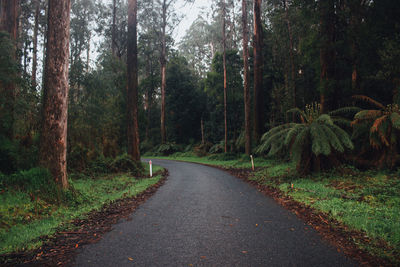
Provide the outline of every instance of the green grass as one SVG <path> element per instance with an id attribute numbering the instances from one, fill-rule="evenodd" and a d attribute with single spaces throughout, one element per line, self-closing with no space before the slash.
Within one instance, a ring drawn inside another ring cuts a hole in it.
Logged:
<path id="1" fill-rule="evenodd" d="M 295 200 L 327 214 L 332 218 L 344 224 L 351 230 L 357 230 L 362 232 L 373 241 L 367 245 L 361 243 L 357 240 L 353 240 L 354 243 L 376 255 L 386 258 L 400 264 L 398 256 L 400 249 L 400 180 L 399 173 L 389 173 L 373 171 L 362 172 L 348 166 L 342 169 L 313 175 L 306 177 L 300 177 L 295 173 L 295 164 L 267 159 L 256 158 L 255 164 L 258 169 L 248 178 L 261 184 L 271 186 L 279 189 L 285 194 L 291 197 Z M 157 157 L 167 159 L 194 162 L 225 167 L 244 168 L 251 168 L 250 162 L 242 159 L 223 161 L 214 161 L 208 157 Z M 380 244 L 381 240 L 385 241 L 389 248 L 383 248 Z"/>
<path id="2" fill-rule="evenodd" d="M 83 218 L 91 211 L 99 210 L 106 204 L 112 201 L 119 199 L 133 196 L 144 191 L 150 186 L 156 184 L 161 178 L 161 172 L 162 168 L 158 166 L 153 166 L 154 178 L 137 179 L 127 174 L 110 175 L 110 174 L 93 179 L 70 179 L 70 183 L 73 189 L 73 199 L 69 202 L 58 204 L 47 202 L 41 199 L 32 199 L 28 192 L 21 190 L 10 189 L 0 193 L 0 221 L 1 225 L 0 232 L 0 254 L 3 254 L 33 249 L 39 247 L 42 243 L 39 237 L 53 235 L 57 230 L 69 228 L 72 221 L 77 218 Z"/>

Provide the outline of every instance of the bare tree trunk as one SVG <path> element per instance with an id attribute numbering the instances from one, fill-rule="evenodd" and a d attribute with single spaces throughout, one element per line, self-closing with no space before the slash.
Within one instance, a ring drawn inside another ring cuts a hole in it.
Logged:
<path id="1" fill-rule="evenodd" d="M 251 103 L 249 85 L 249 71 L 248 60 L 249 56 L 248 45 L 248 36 L 247 13 L 247 9 L 246 0 L 242 0 L 242 18 L 243 40 L 243 64 L 244 74 L 243 72 L 244 80 L 244 97 L 245 119 L 245 153 L 250 156 L 251 150 L 251 111 L 250 109 Z"/>
<path id="2" fill-rule="evenodd" d="M 112 26 L 112 34 L 111 47 L 112 55 L 115 56 L 116 56 L 116 22 L 116 0 L 113 0 L 113 9 Z"/>
<path id="3" fill-rule="evenodd" d="M 293 33 L 292 33 L 288 10 L 289 8 L 287 0 L 284 0 L 285 16 L 286 23 L 287 25 L 289 40 L 289 53 L 291 69 L 291 79 L 290 86 L 292 90 L 292 98 L 293 98 L 292 102 L 294 109 L 296 106 L 296 77 L 294 60 L 293 49 Z"/>
<path id="4" fill-rule="evenodd" d="M 263 79 L 263 71 L 262 48 L 262 36 L 261 13 L 261 0 L 254 0 L 254 42 L 253 46 L 254 66 L 254 126 L 254 141 L 258 142 L 262 133 L 263 116 L 262 107 L 263 101 L 262 97 Z"/>
<path id="5" fill-rule="evenodd" d="M 140 160 L 139 141 L 138 114 L 138 77 L 137 54 L 137 0 L 129 0 L 128 5 L 128 31 L 127 64 L 128 81 L 127 92 L 127 115 L 128 125 L 127 129 L 128 143 L 128 153 L 134 160 L 138 161 Z"/>
<path id="6" fill-rule="evenodd" d="M 320 1 L 319 5 L 320 11 L 320 38 L 322 43 L 320 50 L 320 64 L 321 70 L 320 79 L 321 89 L 320 96 L 321 112 L 326 113 L 327 111 L 335 106 L 334 101 L 334 97 L 332 97 L 335 89 L 332 85 L 334 78 L 335 59 L 334 40 L 334 0 L 327 0 L 325 1 Z"/>
<path id="7" fill-rule="evenodd" d="M 17 43 L 18 31 L 19 1 L 15 0 L 1 0 L 0 5 L 0 31 L 4 31 L 9 33 L 11 41 L 13 42 L 14 46 L 13 45 L 14 50 L 12 53 L 13 60 L 17 60 L 16 47 Z M 13 138 L 14 134 L 14 112 L 15 108 L 16 88 L 15 84 L 12 82 L 5 86 L 5 92 L 4 97 L 7 99 L 3 108 L 5 112 L 0 116 L 8 117 L 9 125 L 5 131 L 6 136 L 11 139 Z"/>
<path id="8" fill-rule="evenodd" d="M 37 44 L 38 34 L 39 22 L 40 4 L 40 0 L 36 0 L 35 3 L 35 13 L 34 22 L 33 41 L 33 47 L 32 66 L 32 77 L 31 75 L 32 85 L 35 89 L 36 88 L 37 82 L 36 83 L 37 65 Z"/>
<path id="9" fill-rule="evenodd" d="M 69 88 L 68 79 L 69 57 L 70 14 L 71 3 L 70 0 L 59 1 L 55 0 L 50 0 L 48 7 L 47 55 L 45 68 L 43 114 L 41 135 L 40 139 L 39 162 L 41 166 L 49 169 L 56 183 L 64 188 L 68 188 L 66 155 L 67 139 L 67 129 L 68 95 Z"/>
<path id="10" fill-rule="evenodd" d="M 90 69 L 90 46 L 91 38 L 91 34 L 89 33 L 88 38 L 87 49 L 86 68 L 86 72 L 88 73 Z"/>
<path id="11" fill-rule="evenodd" d="M 201 141 L 202 139 L 201 144 L 203 144 L 204 146 L 205 142 L 204 127 L 204 125 L 203 116 L 202 118 L 201 116 Z"/>
<path id="12" fill-rule="evenodd" d="M 42 59 L 43 57 L 42 72 L 42 85 L 43 95 L 44 93 L 44 85 L 46 66 L 46 59 L 47 55 L 46 54 L 47 40 L 47 36 L 48 35 L 44 34 L 43 42 Z M 45 18 L 47 21 L 48 17 L 48 0 L 45 0 Z M 44 32 L 47 33 L 47 29 L 48 27 L 46 24 L 44 27 Z"/>
<path id="13" fill-rule="evenodd" d="M 165 117 L 165 101 L 166 79 L 166 35 L 167 13 L 166 15 L 167 9 L 167 5 L 166 0 L 163 0 L 162 11 L 162 40 L 161 63 L 161 140 L 163 144 L 166 142 L 166 138 Z"/>
<path id="14" fill-rule="evenodd" d="M 226 9 L 225 0 L 222 0 L 222 28 L 223 48 L 223 62 L 224 82 L 224 134 L 224 151 L 226 154 L 227 150 L 228 135 L 227 120 L 227 79 L 226 58 L 226 40 L 225 27 L 226 17 L 225 19 Z"/>

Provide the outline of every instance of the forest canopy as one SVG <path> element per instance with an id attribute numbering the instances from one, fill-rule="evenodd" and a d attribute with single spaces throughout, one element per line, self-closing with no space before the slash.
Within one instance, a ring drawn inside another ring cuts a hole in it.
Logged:
<path id="1" fill-rule="evenodd" d="M 210 13 L 199 15 L 180 40 L 174 40 L 172 33 L 183 17 L 174 8 L 177 0 L 112 1 L 88 0 L 73 0 L 59 6 L 53 1 L 38 0 L 18 1 L 0 0 L 0 172 L 8 174 L 40 165 L 49 168 L 54 177 L 59 173 L 47 161 L 57 161 L 71 172 L 83 171 L 101 160 L 112 159 L 127 153 L 136 161 L 143 155 L 167 155 L 177 152 L 188 152 L 203 155 L 219 153 L 268 155 L 298 162 L 298 171 L 302 173 L 331 167 L 346 162 L 365 168 L 394 168 L 399 166 L 400 133 L 400 6 L 396 1 L 342 0 L 313 1 L 307 0 L 209 0 Z M 59 130 L 59 138 L 51 132 L 53 123 L 45 124 L 49 118 L 64 120 L 65 128 Z M 63 28 L 51 24 L 56 16 L 65 18 Z M 55 97 L 60 97 L 60 113 L 53 106 Z M 58 67 L 51 64 L 64 64 L 63 73 L 55 72 Z M 59 37 L 53 39 L 51 30 Z"/>

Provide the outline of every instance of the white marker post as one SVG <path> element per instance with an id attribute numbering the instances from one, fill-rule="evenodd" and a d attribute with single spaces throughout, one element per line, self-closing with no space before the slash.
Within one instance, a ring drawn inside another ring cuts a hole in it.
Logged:
<path id="1" fill-rule="evenodd" d="M 150 177 L 152 177 L 152 162 L 150 159 L 149 163 Z"/>
<path id="2" fill-rule="evenodd" d="M 253 157 L 254 156 L 250 155 L 252 167 L 253 172 L 254 170 L 254 164 Z"/>

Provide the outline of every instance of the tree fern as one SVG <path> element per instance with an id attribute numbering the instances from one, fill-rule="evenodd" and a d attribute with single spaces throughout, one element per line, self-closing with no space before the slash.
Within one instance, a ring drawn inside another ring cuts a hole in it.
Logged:
<path id="1" fill-rule="evenodd" d="M 385 108 L 384 105 L 373 99 L 367 96 L 363 95 L 355 95 L 353 96 L 352 97 L 352 98 L 363 101 L 364 102 L 374 105 L 376 107 L 381 108 L 379 109 L 383 109 Z"/>
<path id="2" fill-rule="evenodd" d="M 320 156 L 330 156 L 334 152 L 340 153 L 344 152 L 347 148 L 352 149 L 353 145 L 350 138 L 346 132 L 337 126 L 332 118 L 329 114 L 321 114 L 319 103 L 315 103 L 307 105 L 305 111 L 295 108 L 287 112 L 297 114 L 301 117 L 301 123 L 289 123 L 278 126 L 265 133 L 262 137 L 260 146 L 256 149 L 257 153 L 267 153 L 270 157 L 286 151 L 290 151 L 290 156 L 297 164 L 299 171 L 311 171 L 312 166 L 316 164 L 325 164 L 319 160 Z M 326 157 L 325 160 L 330 160 Z M 315 168 L 320 170 L 320 167 Z"/>

